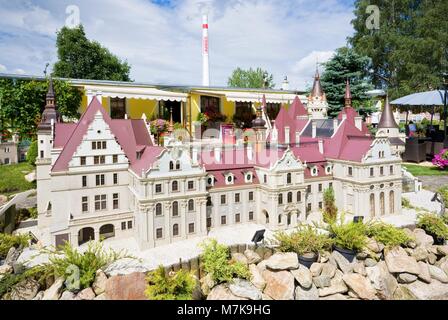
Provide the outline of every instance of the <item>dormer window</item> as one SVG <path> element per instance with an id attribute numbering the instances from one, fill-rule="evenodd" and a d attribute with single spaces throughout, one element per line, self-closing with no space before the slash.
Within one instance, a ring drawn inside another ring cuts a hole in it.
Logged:
<path id="1" fill-rule="evenodd" d="M 317 166 L 315 166 L 311 168 L 311 175 L 314 177 L 318 176 L 318 170 Z"/>
<path id="2" fill-rule="evenodd" d="M 245 182 L 248 183 L 252 183 L 253 179 L 253 176 L 251 172 L 247 172 L 245 175 Z"/>
<path id="3" fill-rule="evenodd" d="M 327 165 L 325 168 L 325 171 L 327 175 L 333 174 L 332 173 L 332 167 L 331 165 Z"/>
<path id="4" fill-rule="evenodd" d="M 233 184 L 234 182 L 234 178 L 233 174 L 230 173 L 230 174 L 225 175 L 226 184 L 229 185 Z"/>
<path id="5" fill-rule="evenodd" d="M 214 180 L 215 182 L 214 176 L 210 175 L 209 177 L 208 175 L 207 182 L 207 187 L 213 187 L 214 185 Z"/>

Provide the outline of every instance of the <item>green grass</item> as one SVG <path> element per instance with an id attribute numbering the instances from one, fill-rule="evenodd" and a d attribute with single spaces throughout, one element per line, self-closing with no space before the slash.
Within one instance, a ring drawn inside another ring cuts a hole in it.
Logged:
<path id="1" fill-rule="evenodd" d="M 416 165 L 406 164 L 404 165 L 403 165 L 409 172 L 415 176 L 444 176 L 444 175 L 448 176 L 448 170 L 440 170 L 438 167 L 434 166 L 429 167 L 427 166 L 422 166 Z"/>
<path id="2" fill-rule="evenodd" d="M 11 195 L 11 194 L 21 192 L 35 188 L 35 183 L 31 183 L 25 180 L 24 176 L 34 170 L 34 167 L 27 163 L 19 163 L 21 164 L 9 165 L 0 165 L 0 194 Z"/>

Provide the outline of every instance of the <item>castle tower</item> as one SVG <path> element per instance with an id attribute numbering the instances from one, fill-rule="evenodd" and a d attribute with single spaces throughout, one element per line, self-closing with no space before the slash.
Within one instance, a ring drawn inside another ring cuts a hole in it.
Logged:
<path id="1" fill-rule="evenodd" d="M 326 119 L 329 106 L 327 101 L 326 96 L 322 88 L 320 80 L 320 75 L 318 70 L 316 67 L 316 72 L 313 86 L 312 90 L 308 98 L 308 106 L 307 104 L 308 113 L 312 119 Z"/>
<path id="2" fill-rule="evenodd" d="M 257 151 L 260 151 L 263 144 L 265 143 L 266 139 L 266 122 L 263 118 L 263 111 L 266 107 L 266 101 L 265 96 L 263 96 L 263 103 L 257 107 L 256 115 L 256 119 L 252 121 L 252 127 L 255 132 L 257 148 L 256 147 Z"/>
<path id="3" fill-rule="evenodd" d="M 395 152 L 399 154 L 403 153 L 405 149 L 405 144 L 406 138 L 404 133 L 400 133 L 399 127 L 395 120 L 392 109 L 390 105 L 388 95 L 386 98 L 384 109 L 382 113 L 380 121 L 378 125 L 378 130 L 375 137 L 385 137 L 389 138 L 389 140 Z"/>

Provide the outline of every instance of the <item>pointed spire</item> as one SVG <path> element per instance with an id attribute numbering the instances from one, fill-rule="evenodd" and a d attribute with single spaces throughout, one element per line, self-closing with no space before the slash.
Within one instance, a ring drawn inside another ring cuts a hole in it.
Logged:
<path id="1" fill-rule="evenodd" d="M 168 128 L 168 132 L 171 133 L 174 131 L 173 113 L 172 107 L 170 107 L 170 119 Z"/>
<path id="2" fill-rule="evenodd" d="M 344 95 L 345 103 L 345 107 L 347 108 L 351 108 L 352 106 L 352 96 L 350 88 L 350 83 L 348 78 L 346 81 L 345 97 Z"/>
<path id="3" fill-rule="evenodd" d="M 38 129 L 43 130 L 51 130 L 51 126 L 52 122 L 55 123 L 63 122 L 57 108 L 55 101 L 55 95 L 54 91 L 53 80 L 50 75 L 48 90 L 46 96 L 46 105 L 44 111 L 42 115 L 40 124 L 38 125 Z"/>
<path id="4" fill-rule="evenodd" d="M 378 128 L 399 128 L 395 120 L 392 109 L 390 105 L 388 96 L 387 94 L 384 109 L 382 113 L 380 121 L 378 125 Z"/>
<path id="5" fill-rule="evenodd" d="M 311 97 L 320 97 L 324 96 L 324 95 L 320 80 L 320 76 L 319 71 L 317 65 L 316 68 L 316 74 L 315 74 L 313 87 L 311 93 Z"/>
<path id="6" fill-rule="evenodd" d="M 258 129 L 265 128 L 266 122 L 263 118 L 263 108 L 266 108 L 266 98 L 264 94 L 262 100 L 262 104 L 257 107 L 256 118 L 252 123 L 254 129 Z"/>

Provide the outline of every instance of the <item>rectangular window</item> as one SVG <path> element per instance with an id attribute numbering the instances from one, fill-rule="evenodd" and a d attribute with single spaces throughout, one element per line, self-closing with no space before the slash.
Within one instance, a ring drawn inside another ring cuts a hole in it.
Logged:
<path id="1" fill-rule="evenodd" d="M 82 157 L 80 157 L 80 164 L 81 166 L 85 166 L 86 164 L 86 157 L 84 156 Z"/>
<path id="2" fill-rule="evenodd" d="M 380 167 L 380 175 L 383 176 L 384 174 L 384 167 Z"/>
<path id="3" fill-rule="evenodd" d="M 331 181 L 329 184 L 329 188 L 333 188 L 333 183 Z"/>
<path id="4" fill-rule="evenodd" d="M 249 192 L 249 201 L 254 201 L 254 192 Z"/>
<path id="5" fill-rule="evenodd" d="M 99 175 L 96 175 L 96 186 L 104 186 L 105 184 L 105 175 L 103 174 Z"/>
<path id="6" fill-rule="evenodd" d="M 95 165 L 100 164 L 105 164 L 105 156 L 94 156 L 94 163 Z"/>
<path id="7" fill-rule="evenodd" d="M 155 187 L 155 192 L 158 194 L 162 193 L 162 185 L 160 184 L 156 184 Z"/>
<path id="8" fill-rule="evenodd" d="M 113 155 L 113 163 L 115 163 L 113 164 L 118 163 L 118 155 Z"/>
<path id="9" fill-rule="evenodd" d="M 82 186 L 83 188 L 87 187 L 87 176 L 82 176 Z"/>
<path id="10" fill-rule="evenodd" d="M 393 175 L 394 173 L 394 166 L 390 166 L 390 175 Z"/>
<path id="11" fill-rule="evenodd" d="M 188 181 L 188 190 L 194 190 L 194 181 Z"/>
<path id="12" fill-rule="evenodd" d="M 126 99 L 124 98 L 110 98 L 110 108 L 111 118 L 114 119 L 123 119 L 125 118 L 126 110 Z"/>
<path id="13" fill-rule="evenodd" d="M 319 209 L 322 209 L 323 207 L 323 203 L 321 202 L 319 202 Z"/>
<path id="14" fill-rule="evenodd" d="M 352 167 L 348 167 L 348 176 L 353 176 L 353 168 Z"/>
<path id="15" fill-rule="evenodd" d="M 240 203 L 240 193 L 236 193 L 235 196 L 235 203 Z"/>
<path id="16" fill-rule="evenodd" d="M 249 221 L 253 221 L 254 219 L 254 213 L 255 212 L 251 211 L 249 213 Z"/>
<path id="17" fill-rule="evenodd" d="M 318 191 L 321 192 L 322 192 L 323 186 L 324 185 L 320 184 L 318 186 Z"/>
<path id="18" fill-rule="evenodd" d="M 235 215 L 235 223 L 240 223 L 241 221 L 241 216 L 239 213 Z"/>
<path id="19" fill-rule="evenodd" d="M 119 209 L 119 195 L 118 193 L 114 193 L 113 196 L 113 209 L 115 210 Z"/>
<path id="20" fill-rule="evenodd" d="M 116 185 L 118 184 L 118 175 L 119 174 L 115 173 L 113 175 L 113 184 Z"/>
<path id="21" fill-rule="evenodd" d="M 312 208 L 312 207 L 311 203 L 308 203 L 307 206 L 307 212 L 311 212 Z"/>
<path id="22" fill-rule="evenodd" d="M 156 231 L 156 238 L 159 239 L 163 238 L 163 229 L 161 228 L 157 228 Z"/>
<path id="23" fill-rule="evenodd" d="M 300 191 L 297 193 L 297 202 L 301 202 L 302 200 L 302 195 Z"/>
<path id="24" fill-rule="evenodd" d="M 222 205 L 226 204 L 226 195 L 221 195 L 221 203 Z"/>
<path id="25" fill-rule="evenodd" d="M 102 141 L 102 149 L 105 149 L 103 150 L 107 149 L 107 141 Z"/>
<path id="26" fill-rule="evenodd" d="M 370 177 L 374 177 L 374 168 L 370 168 Z"/>
<path id="27" fill-rule="evenodd" d="M 311 191 L 311 185 L 307 185 L 307 192 L 310 193 L 311 193 L 312 189 Z"/>
<path id="28" fill-rule="evenodd" d="M 44 152 L 42 151 L 40 151 L 40 158 L 44 158 Z"/>
<path id="29" fill-rule="evenodd" d="M 206 96 L 201 96 L 201 113 L 208 113 L 215 114 L 220 112 L 220 99 L 216 97 Z"/>
<path id="30" fill-rule="evenodd" d="M 126 230 L 126 222 L 122 222 L 121 225 L 121 230 Z"/>
<path id="31" fill-rule="evenodd" d="M 190 234 L 195 232 L 195 227 L 194 223 L 190 223 L 188 229 L 189 227 L 189 232 Z"/>
<path id="32" fill-rule="evenodd" d="M 221 225 L 226 225 L 227 222 L 226 217 L 227 216 L 221 216 Z"/>
<path id="33" fill-rule="evenodd" d="M 96 150 L 97 149 L 97 145 L 96 141 L 93 141 L 92 144 L 92 150 Z"/>
<path id="34" fill-rule="evenodd" d="M 88 208 L 88 197 L 84 196 L 86 197 L 82 197 L 82 212 L 84 213 L 89 211 Z"/>
<path id="35" fill-rule="evenodd" d="M 133 227 L 133 222 L 132 221 L 128 221 L 128 229 L 132 229 Z"/>
<path id="36" fill-rule="evenodd" d="M 107 195 L 96 195 L 95 198 L 95 211 L 107 210 Z"/>

